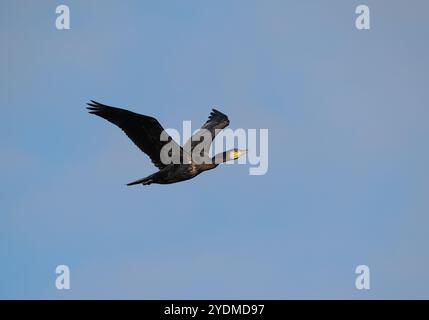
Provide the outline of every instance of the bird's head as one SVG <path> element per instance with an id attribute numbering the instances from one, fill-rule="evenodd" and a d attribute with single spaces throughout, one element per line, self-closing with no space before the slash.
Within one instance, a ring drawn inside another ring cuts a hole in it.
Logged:
<path id="1" fill-rule="evenodd" d="M 237 159 L 241 156 L 247 153 L 247 150 L 244 150 L 235 148 L 218 154 L 214 157 L 212 159 L 215 164 L 218 164 Z"/>
<path id="2" fill-rule="evenodd" d="M 235 160 L 239 158 L 241 156 L 247 153 L 247 150 L 243 150 L 235 148 L 227 152 L 227 161 L 231 160 Z"/>

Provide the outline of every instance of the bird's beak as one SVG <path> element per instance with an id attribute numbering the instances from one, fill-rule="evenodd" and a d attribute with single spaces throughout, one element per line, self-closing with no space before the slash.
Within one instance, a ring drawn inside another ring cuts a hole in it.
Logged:
<path id="1" fill-rule="evenodd" d="M 239 151 L 239 153 L 238 157 L 245 155 L 247 153 L 247 149 L 242 150 L 241 148 Z"/>

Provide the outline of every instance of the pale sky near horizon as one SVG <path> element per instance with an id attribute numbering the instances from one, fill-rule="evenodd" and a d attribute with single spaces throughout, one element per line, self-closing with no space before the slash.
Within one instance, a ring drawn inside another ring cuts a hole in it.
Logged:
<path id="1" fill-rule="evenodd" d="M 139 299 L 332 299 L 429 298 L 429 172 L 428 167 L 429 107 L 428 103 L 429 47 L 428 2 L 423 0 L 238 1 L 5 1 L 0 1 L 0 105 L 2 116 L 0 131 L 0 299 L 53 299 L 100 298 Z M 228 114 L 231 128 L 269 128 L 269 170 L 265 176 L 249 176 L 249 165 L 221 166 L 184 183 L 128 188 L 124 184 L 157 171 L 146 155 L 142 154 L 117 127 L 86 112 L 84 104 L 91 99 L 156 117 L 165 127 L 181 128 L 183 120 L 191 120 L 196 127 L 207 119 L 212 106 Z M 71 30 L 58 31 L 55 27 L 55 6 L 65 3 L 71 8 Z M 355 28 L 355 6 L 364 3 L 371 9 L 371 30 L 359 31 Z M 371 290 L 358 291 L 355 287 L 355 266 L 363 264 L 371 267 Z M 55 268 L 64 263 L 71 269 L 71 290 L 61 292 L 55 288 Z"/>

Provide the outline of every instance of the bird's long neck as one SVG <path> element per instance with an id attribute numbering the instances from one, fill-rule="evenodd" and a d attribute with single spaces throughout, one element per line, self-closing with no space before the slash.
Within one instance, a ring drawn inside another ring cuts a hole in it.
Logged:
<path id="1" fill-rule="evenodd" d="M 217 154 L 213 157 L 212 158 L 212 163 L 216 166 L 217 166 L 221 163 L 228 161 L 227 153 L 226 151 L 218 154 Z"/>
<path id="2" fill-rule="evenodd" d="M 227 152 L 224 152 L 222 153 L 217 154 L 213 157 L 212 157 L 210 162 L 206 162 L 196 165 L 198 166 L 198 170 L 203 171 L 210 170 L 215 168 L 221 163 L 223 163 L 229 160 L 227 156 Z"/>

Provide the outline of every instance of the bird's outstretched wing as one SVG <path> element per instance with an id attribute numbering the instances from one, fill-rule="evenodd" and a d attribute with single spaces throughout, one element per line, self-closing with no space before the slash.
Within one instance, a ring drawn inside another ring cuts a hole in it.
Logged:
<path id="1" fill-rule="evenodd" d="M 183 155 L 183 149 L 173 141 L 169 135 L 166 141 L 161 141 L 160 137 L 164 129 L 156 119 L 152 117 L 139 114 L 126 110 L 105 105 L 92 100 L 91 103 L 87 103 L 89 107 L 87 107 L 90 113 L 101 117 L 121 128 L 132 141 L 145 153 L 150 157 L 155 166 L 161 169 L 168 165 L 162 162 L 160 154 L 163 146 L 170 142 L 175 144 L 173 150 L 178 150 Z"/>
<path id="2" fill-rule="evenodd" d="M 198 131 L 189 139 L 185 145 L 185 150 L 188 150 L 189 147 L 191 151 L 198 145 L 207 152 L 209 151 L 210 145 L 220 131 L 229 125 L 229 120 L 227 116 L 221 112 L 213 108 L 208 119 Z M 204 131 L 208 134 L 210 139 L 205 139 Z"/>

